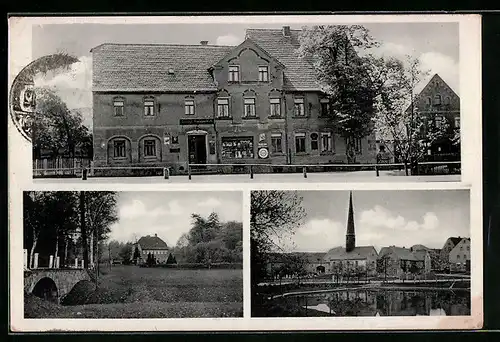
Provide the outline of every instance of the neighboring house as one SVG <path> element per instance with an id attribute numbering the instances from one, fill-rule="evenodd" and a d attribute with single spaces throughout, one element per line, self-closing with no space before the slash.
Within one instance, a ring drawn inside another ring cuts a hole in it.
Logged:
<path id="1" fill-rule="evenodd" d="M 450 266 L 452 270 L 461 271 L 470 271 L 470 238 L 462 238 L 449 253 L 449 260 Z"/>
<path id="2" fill-rule="evenodd" d="M 456 245 L 462 241 L 462 237 L 451 237 L 446 240 L 446 241 L 442 249 L 441 250 L 440 256 L 441 260 L 447 264 L 446 266 L 449 267 L 450 258 L 449 257 L 450 252 L 454 249 Z"/>
<path id="3" fill-rule="evenodd" d="M 143 263 L 147 261 L 148 255 L 149 253 L 156 259 L 157 263 L 166 263 L 167 260 L 170 253 L 170 249 L 164 241 L 155 234 L 153 237 L 149 235 L 141 237 L 133 247 L 133 251 L 137 247 L 139 251 L 140 258 L 139 263 Z"/>
<path id="4" fill-rule="evenodd" d="M 460 129 L 460 98 L 437 73 L 435 74 L 424 88 L 416 97 L 414 104 L 414 114 L 424 116 L 425 126 L 421 132 L 424 136 L 426 128 L 430 125 L 440 126 L 446 121 L 450 127 L 443 138 L 433 143 L 429 148 L 425 159 L 433 161 L 460 161 L 460 146 L 453 144 L 453 140 L 455 129 Z M 411 106 L 406 110 L 411 111 Z"/>
<path id="5" fill-rule="evenodd" d="M 339 246 L 329 250 L 324 257 L 324 260 L 328 262 L 329 266 L 328 272 L 339 274 L 356 270 L 362 270 L 371 275 L 376 273 L 376 268 L 377 252 L 373 246 L 356 246 L 355 241 L 354 213 L 352 201 L 352 191 L 349 198 L 349 204 L 346 237 L 346 243 L 345 247 Z"/>
<path id="6" fill-rule="evenodd" d="M 413 250 L 403 247 L 390 246 L 388 247 L 383 247 L 379 253 L 377 263 L 378 274 L 392 276 L 399 276 L 405 273 L 409 273 L 415 270 L 419 273 L 427 273 L 431 271 L 432 264 L 431 263 L 431 257 L 429 252 L 425 250 L 411 251 Z"/>
<path id="7" fill-rule="evenodd" d="M 327 270 L 328 264 L 324 259 L 325 253 L 294 252 L 296 253 L 269 253 L 267 257 L 267 263 L 266 267 L 268 274 L 272 275 L 276 273 L 276 271 L 282 269 L 283 266 L 292 262 L 292 260 L 302 260 L 304 269 L 308 273 L 323 273 Z"/>
<path id="8" fill-rule="evenodd" d="M 237 46 L 213 46 L 204 41 L 199 45 L 104 44 L 92 48 L 93 64 L 93 118 L 94 166 L 143 164 L 171 166 L 175 172 L 185 172 L 188 163 L 235 163 L 314 164 L 346 162 L 346 140 L 337 133 L 336 128 L 326 117 L 329 110 L 329 104 L 316 81 L 312 64 L 295 56 L 295 51 L 299 46 L 298 37 L 300 30 L 282 29 L 247 29 L 245 41 Z M 374 162 L 376 151 L 375 137 L 370 136 L 362 139 L 352 139 L 357 162 Z"/>
<path id="9" fill-rule="evenodd" d="M 413 252 L 424 251 L 428 252 L 431 260 L 431 270 L 439 271 L 443 270 L 444 266 L 445 266 L 442 260 L 441 259 L 441 249 L 439 249 L 429 248 L 423 245 L 419 244 L 413 246 L 409 249 Z"/>

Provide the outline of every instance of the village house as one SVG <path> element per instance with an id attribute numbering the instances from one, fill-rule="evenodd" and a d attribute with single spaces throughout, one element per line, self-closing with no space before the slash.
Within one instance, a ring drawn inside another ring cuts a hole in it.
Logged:
<path id="1" fill-rule="evenodd" d="M 442 263 L 440 259 L 441 249 L 430 248 L 420 244 L 416 244 L 418 245 L 413 245 L 410 249 L 411 252 L 417 252 L 421 251 L 428 252 L 431 260 L 431 270 L 434 271 L 441 271 L 443 267 Z"/>
<path id="2" fill-rule="evenodd" d="M 449 253 L 448 258 L 451 270 L 460 271 L 470 271 L 470 238 L 462 238 L 454 247 Z"/>
<path id="3" fill-rule="evenodd" d="M 347 162 L 346 150 L 347 140 L 340 135 L 327 117 L 330 107 L 315 78 L 312 65 L 307 61 L 298 58 L 294 51 L 299 47 L 299 31 L 286 26 L 281 29 L 247 29 L 244 42 L 237 46 L 214 46 L 203 40 L 200 45 L 104 44 L 92 48 L 93 64 L 93 117 L 94 163 L 95 167 L 116 165 L 129 166 L 133 164 L 170 166 L 177 173 L 185 172 L 188 164 L 226 163 L 281 164 L 318 164 Z M 375 162 L 376 149 L 374 137 L 349 139 L 354 148 L 356 162 Z"/>
<path id="4" fill-rule="evenodd" d="M 133 246 L 133 253 L 134 253 L 136 246 L 139 252 L 139 260 L 136 261 L 139 263 L 145 263 L 148 259 L 148 255 L 152 255 L 155 259 L 157 263 L 166 263 L 167 260 L 170 253 L 170 249 L 164 241 L 155 234 L 154 236 L 147 235 L 140 238 Z"/>
<path id="5" fill-rule="evenodd" d="M 380 275 L 395 276 L 399 277 L 400 276 L 407 273 L 429 273 L 432 268 L 431 254 L 427 251 L 422 249 L 413 251 L 404 247 L 390 246 L 388 247 L 383 247 L 379 253 L 377 263 L 377 270 Z"/>
<path id="6" fill-rule="evenodd" d="M 300 263 L 299 267 L 303 267 L 304 271 L 309 274 L 318 274 L 323 273 L 327 270 L 328 264 L 324 259 L 325 253 L 317 252 L 319 253 L 311 252 L 294 252 L 292 253 L 269 253 L 267 256 L 267 262 L 266 267 L 268 275 L 276 275 L 277 271 L 283 270 L 284 266 L 289 266 L 293 263 L 296 262 Z"/>
<path id="7" fill-rule="evenodd" d="M 349 198 L 349 207 L 347 224 L 346 241 L 345 247 L 339 246 L 329 250 L 324 257 L 324 260 L 327 261 L 329 265 L 328 270 L 329 273 L 340 274 L 361 271 L 369 275 L 374 275 L 376 272 L 376 261 L 378 256 L 377 252 L 373 246 L 356 246 L 355 239 L 354 212 L 352 202 L 352 191 Z"/>
<path id="8" fill-rule="evenodd" d="M 447 268 L 449 268 L 450 264 L 450 253 L 455 247 L 455 246 L 461 242 L 463 238 L 461 237 L 449 237 L 446 241 L 442 249 L 441 248 L 440 258 Z"/>
<path id="9" fill-rule="evenodd" d="M 438 127 L 447 123 L 449 127 L 444 136 L 428 147 L 426 160 L 439 161 L 460 161 L 460 146 L 453 143 L 454 133 L 455 129 L 460 129 L 460 98 L 446 82 L 436 73 L 423 89 L 416 97 L 414 104 L 414 113 L 424 117 L 424 127 L 421 132 L 424 136 L 426 128 L 430 125 L 434 125 Z"/>

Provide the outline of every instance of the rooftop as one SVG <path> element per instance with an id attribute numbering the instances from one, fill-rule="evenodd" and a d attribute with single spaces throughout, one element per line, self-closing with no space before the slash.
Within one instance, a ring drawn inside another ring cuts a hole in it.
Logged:
<path id="1" fill-rule="evenodd" d="M 168 249 L 168 247 L 166 243 L 160 238 L 155 235 L 156 236 L 152 236 L 148 235 L 142 237 L 138 240 L 137 244 L 139 244 L 143 250 L 161 250 Z"/>
<path id="2" fill-rule="evenodd" d="M 353 251 L 347 252 L 345 248 L 341 246 L 329 250 L 324 257 L 326 261 L 331 259 L 336 260 L 356 260 L 356 259 L 360 260 L 365 259 L 370 256 L 377 256 L 377 252 L 373 246 L 356 246 Z"/>

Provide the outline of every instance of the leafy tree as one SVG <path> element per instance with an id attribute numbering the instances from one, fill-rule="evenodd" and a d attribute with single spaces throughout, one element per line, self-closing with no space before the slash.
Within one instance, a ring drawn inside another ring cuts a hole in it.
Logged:
<path id="1" fill-rule="evenodd" d="M 83 118 L 80 112 L 69 110 L 64 102 L 56 93 L 49 89 L 45 88 L 36 88 L 35 92 L 37 100 L 36 107 L 36 112 L 39 114 L 32 124 L 33 148 L 35 158 L 39 156 L 42 149 L 50 150 L 54 156 L 58 156 L 60 150 L 67 151 L 70 157 L 75 156 L 75 146 L 81 146 L 88 151 L 91 145 L 92 138 L 88 129 L 82 124 Z"/>
<path id="2" fill-rule="evenodd" d="M 376 115 L 373 119 L 375 126 L 375 131 L 385 140 L 391 143 L 385 145 L 394 156 L 401 161 L 411 165 L 423 157 L 432 144 L 443 137 L 449 128 L 449 122 L 442 122 L 438 126 L 433 117 L 426 117 L 424 113 L 419 113 L 415 105 L 415 88 L 428 74 L 428 70 L 422 70 L 419 59 L 407 56 L 405 61 L 392 59 L 385 64 L 387 70 L 386 75 L 387 79 L 375 100 Z"/>
<path id="3" fill-rule="evenodd" d="M 283 243 L 284 239 L 293 234 L 295 230 L 299 227 L 305 215 L 305 213 L 301 205 L 302 199 L 295 191 L 251 191 L 251 198 L 250 221 L 251 228 L 250 245 L 252 258 L 251 261 L 251 281 L 253 285 L 257 284 L 261 279 L 265 277 L 266 272 L 265 267 L 268 253 L 275 251 L 284 252 Z"/>
<path id="4" fill-rule="evenodd" d="M 139 250 L 137 245 L 136 244 L 134 251 L 133 258 L 136 263 L 141 257 Z"/>
<path id="5" fill-rule="evenodd" d="M 172 254 L 173 253 L 170 253 L 167 259 L 166 264 L 174 264 L 176 263 L 174 258 Z"/>
<path id="6" fill-rule="evenodd" d="M 377 85 L 369 74 L 370 67 L 374 62 L 374 58 L 369 55 L 362 57 L 358 56 L 357 50 L 366 51 L 379 45 L 370 34 L 368 29 L 360 25 L 341 25 L 321 26 L 304 27 L 299 37 L 300 45 L 298 52 L 299 57 L 309 61 L 312 65 L 317 79 L 322 91 L 326 94 L 330 101 L 330 108 L 329 117 L 339 129 L 339 133 L 345 138 L 347 143 L 346 154 L 348 162 L 355 162 L 354 139 L 362 138 L 371 133 L 372 129 L 371 119 L 374 112 L 373 103 L 377 90 Z"/>
<path id="7" fill-rule="evenodd" d="M 132 249 L 133 247 L 131 243 L 127 243 L 123 245 L 122 244 L 118 254 L 118 256 L 122 259 L 124 263 L 129 262 L 132 258 Z"/>

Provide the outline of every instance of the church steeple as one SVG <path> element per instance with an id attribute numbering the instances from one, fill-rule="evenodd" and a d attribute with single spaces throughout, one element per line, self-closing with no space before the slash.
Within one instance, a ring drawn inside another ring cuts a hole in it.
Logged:
<path id="1" fill-rule="evenodd" d="M 347 224 L 346 243 L 346 251 L 349 252 L 354 250 L 355 246 L 355 232 L 354 219 L 354 215 L 352 201 L 352 191 L 350 192 L 349 203 L 349 207 Z"/>

